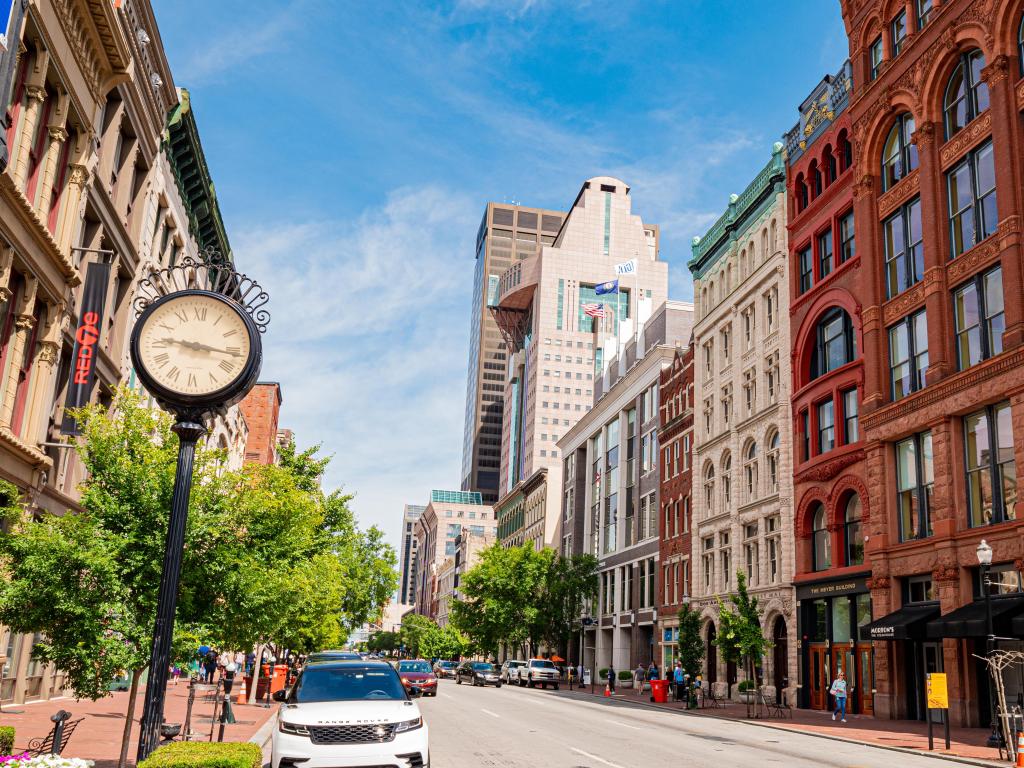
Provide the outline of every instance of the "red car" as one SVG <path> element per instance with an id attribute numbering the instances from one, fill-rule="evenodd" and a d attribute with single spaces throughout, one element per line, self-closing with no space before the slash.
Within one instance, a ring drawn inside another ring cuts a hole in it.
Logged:
<path id="1" fill-rule="evenodd" d="M 423 696 L 437 696 L 437 679 L 430 666 L 429 662 L 422 660 L 401 660 L 398 665 L 397 670 L 403 684 L 408 691 L 414 687 L 420 689 Z"/>

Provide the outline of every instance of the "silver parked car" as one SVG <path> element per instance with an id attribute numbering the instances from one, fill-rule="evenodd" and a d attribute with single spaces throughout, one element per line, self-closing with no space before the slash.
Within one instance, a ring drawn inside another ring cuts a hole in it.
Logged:
<path id="1" fill-rule="evenodd" d="M 518 673 L 520 669 L 526 666 L 526 662 L 521 660 L 507 660 L 501 665 L 499 677 L 503 683 L 513 683 L 518 682 Z"/>

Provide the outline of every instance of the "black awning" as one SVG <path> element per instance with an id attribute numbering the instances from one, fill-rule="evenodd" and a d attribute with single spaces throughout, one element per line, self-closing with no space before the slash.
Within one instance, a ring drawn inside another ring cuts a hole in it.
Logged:
<path id="1" fill-rule="evenodd" d="M 918 604 L 907 605 L 861 628 L 860 633 L 862 640 L 902 640 L 925 639 L 925 624 L 941 615 L 938 601 Z"/>
<path id="2" fill-rule="evenodd" d="M 986 603 L 984 599 L 977 599 L 971 603 L 963 606 L 928 623 L 927 629 L 928 637 L 934 639 L 948 638 L 983 638 L 988 636 L 987 626 Z M 993 630 L 996 636 L 1013 636 L 1013 622 L 1015 617 L 1024 610 L 1024 594 L 991 597 L 991 606 L 993 622 Z"/>
<path id="3" fill-rule="evenodd" d="M 1024 615 L 1017 615 L 1012 622 L 1012 636 L 1018 638 L 1024 638 Z"/>

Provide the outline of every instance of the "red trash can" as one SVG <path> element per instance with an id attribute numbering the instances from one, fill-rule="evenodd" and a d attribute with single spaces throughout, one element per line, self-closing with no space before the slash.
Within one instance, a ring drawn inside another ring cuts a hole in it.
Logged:
<path id="1" fill-rule="evenodd" d="M 669 681 L 661 679 L 650 680 L 651 689 L 651 693 L 650 701 L 657 703 L 666 703 L 668 700 L 668 693 Z"/>

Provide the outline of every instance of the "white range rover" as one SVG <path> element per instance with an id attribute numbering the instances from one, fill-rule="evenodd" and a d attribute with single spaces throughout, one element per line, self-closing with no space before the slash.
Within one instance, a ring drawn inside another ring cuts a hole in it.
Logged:
<path id="1" fill-rule="evenodd" d="M 292 688 L 273 694 L 281 704 L 272 738 L 271 768 L 355 768 L 360 767 L 429 768 L 428 729 L 417 702 L 411 699 L 393 667 L 384 661 L 335 661 L 306 664 Z"/>

